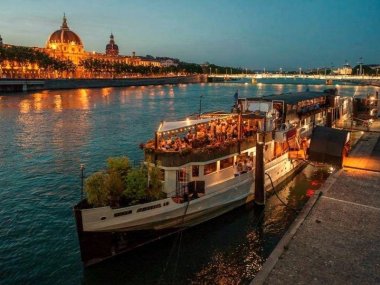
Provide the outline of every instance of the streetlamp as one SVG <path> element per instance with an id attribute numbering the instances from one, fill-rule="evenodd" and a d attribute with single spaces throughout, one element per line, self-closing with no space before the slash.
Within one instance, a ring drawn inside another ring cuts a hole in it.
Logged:
<path id="1" fill-rule="evenodd" d="M 360 67 L 359 71 L 359 75 L 362 75 L 363 70 L 362 67 L 362 57 L 360 57 L 359 60 L 359 69 Z"/>
<path id="2" fill-rule="evenodd" d="M 280 74 L 282 74 L 282 67 L 280 67 Z"/>
<path id="3" fill-rule="evenodd" d="M 210 70 L 210 76 L 211 74 L 211 67 L 209 68 Z"/>
<path id="4" fill-rule="evenodd" d="M 300 76 L 302 72 L 302 68 L 300 67 L 299 67 L 299 74 Z"/>
<path id="5" fill-rule="evenodd" d="M 85 166 L 84 164 L 80 164 L 81 176 L 81 201 L 83 200 L 83 196 L 84 180 L 84 174 Z"/>
<path id="6" fill-rule="evenodd" d="M 199 108 L 199 118 L 201 116 L 202 102 L 203 94 L 200 95 Z"/>

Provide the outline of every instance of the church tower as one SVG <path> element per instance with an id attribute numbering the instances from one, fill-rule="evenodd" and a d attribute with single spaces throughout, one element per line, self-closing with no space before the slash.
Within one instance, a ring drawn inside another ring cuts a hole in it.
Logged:
<path id="1" fill-rule="evenodd" d="M 119 55 L 119 49 L 117 44 L 115 44 L 114 37 L 112 33 L 111 33 L 110 37 L 110 41 L 109 42 L 106 46 L 106 55 L 115 56 Z"/>

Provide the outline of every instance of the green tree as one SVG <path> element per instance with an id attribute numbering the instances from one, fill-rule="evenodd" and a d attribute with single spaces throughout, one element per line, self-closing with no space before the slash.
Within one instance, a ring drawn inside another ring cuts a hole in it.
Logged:
<path id="1" fill-rule="evenodd" d="M 93 206 L 98 207 L 109 205 L 110 196 L 109 187 L 106 187 L 106 182 L 108 174 L 107 174 L 103 172 L 96 172 L 87 178 L 85 182 L 85 189 L 84 189 L 87 195 L 87 200 L 89 204 Z"/>
<path id="2" fill-rule="evenodd" d="M 142 200 L 146 198 L 147 178 L 147 170 L 142 167 L 138 168 L 135 168 L 129 171 L 127 176 L 126 183 L 127 181 L 127 186 L 123 193 L 124 197 L 133 205 L 138 203 Z"/>
<path id="3" fill-rule="evenodd" d="M 120 205 L 120 200 L 122 195 L 125 188 L 125 185 L 119 173 L 115 171 L 111 171 L 106 176 L 104 181 L 106 193 L 109 193 L 109 198 L 110 206 L 113 207 L 119 207 Z"/>
<path id="4" fill-rule="evenodd" d="M 158 165 L 156 165 L 152 166 L 148 164 L 149 185 L 149 186 L 147 190 L 147 199 L 152 201 L 157 200 L 161 198 L 163 198 L 164 194 L 162 191 L 161 170 Z"/>
<path id="5" fill-rule="evenodd" d="M 116 172 L 120 175 L 121 179 L 125 180 L 129 171 L 130 171 L 131 167 L 130 161 L 129 161 L 128 157 L 124 156 L 120 157 L 109 157 L 107 160 L 107 170 L 110 172 Z"/>

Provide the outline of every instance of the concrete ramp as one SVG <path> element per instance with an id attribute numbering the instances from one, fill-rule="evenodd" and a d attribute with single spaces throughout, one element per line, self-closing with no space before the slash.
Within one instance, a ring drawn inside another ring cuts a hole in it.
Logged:
<path id="1" fill-rule="evenodd" d="M 314 128 L 311 138 L 311 141 L 309 151 L 309 160 L 315 162 L 332 164 L 341 167 L 343 162 L 343 158 L 345 154 L 344 150 L 345 146 L 348 141 L 349 137 L 349 132 L 347 131 L 335 129 L 327 127 L 318 126 Z"/>

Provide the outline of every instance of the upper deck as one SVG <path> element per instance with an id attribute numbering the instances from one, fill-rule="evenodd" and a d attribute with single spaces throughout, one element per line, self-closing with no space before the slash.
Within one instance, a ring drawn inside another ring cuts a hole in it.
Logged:
<path id="1" fill-rule="evenodd" d="M 146 161 L 160 161 L 161 165 L 165 167 L 177 167 L 192 162 L 204 162 L 244 151 L 255 146 L 257 139 L 257 133 L 263 131 L 263 117 L 258 116 L 252 117 L 248 117 L 242 114 L 235 113 L 223 114 L 217 114 L 204 114 L 196 119 L 188 119 L 183 121 L 169 122 L 162 122 L 158 130 L 155 135 L 155 139 L 146 143 L 144 147 Z M 265 140 L 269 141 L 273 139 L 273 135 L 272 131 L 266 132 Z"/>
<path id="2" fill-rule="evenodd" d="M 264 140 L 264 133 L 266 142 L 272 141 L 275 137 L 275 131 L 281 129 L 284 122 L 288 123 L 287 129 L 299 126 L 299 121 L 306 117 L 319 113 L 334 105 L 336 95 L 335 90 L 329 90 L 322 92 L 304 92 L 275 95 L 269 95 L 258 98 L 246 98 L 238 100 L 238 105 L 234 107 L 235 112 L 229 113 L 218 112 L 203 114 L 195 118 L 172 122 L 162 122 L 155 134 L 155 139 L 148 142 L 144 147 L 146 161 L 159 161 L 163 167 L 178 167 L 193 162 L 204 162 L 238 153 L 254 147 L 257 141 L 257 133 L 261 136 L 260 140 Z"/>

